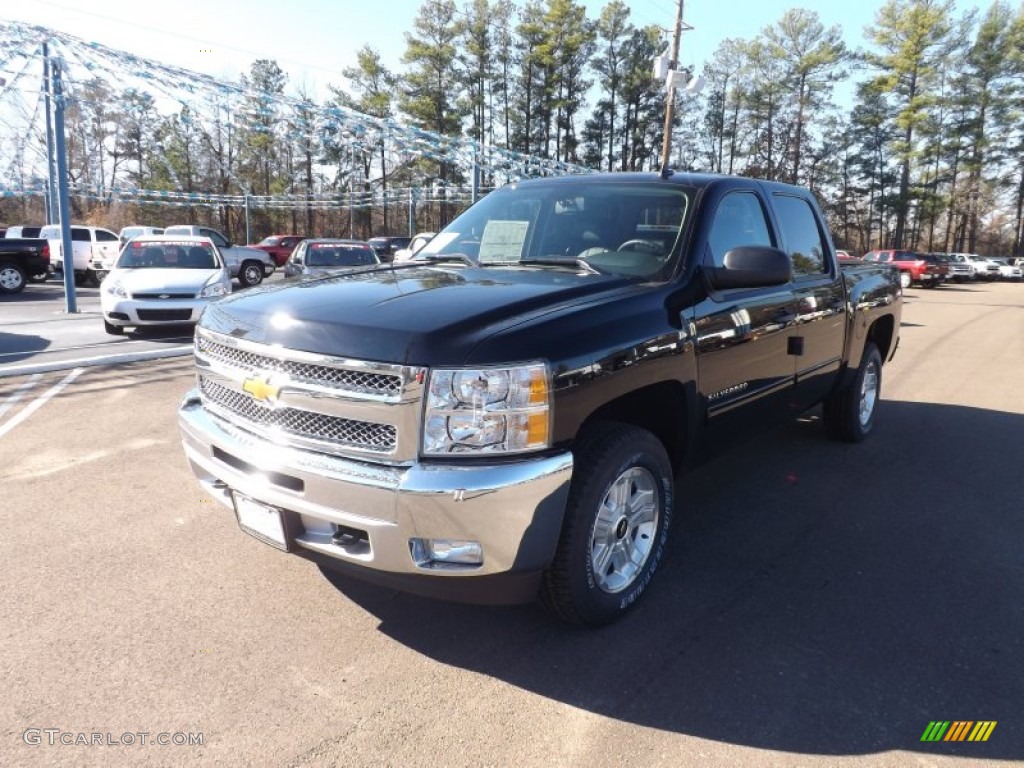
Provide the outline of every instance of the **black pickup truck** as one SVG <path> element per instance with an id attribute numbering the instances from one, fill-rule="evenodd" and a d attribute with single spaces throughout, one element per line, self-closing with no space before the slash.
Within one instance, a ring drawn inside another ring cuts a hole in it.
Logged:
<path id="1" fill-rule="evenodd" d="M 47 240 L 34 238 L 0 238 L 0 293 L 10 294 L 22 291 L 30 278 L 44 277 L 50 271 L 50 252 Z"/>
<path id="2" fill-rule="evenodd" d="M 669 173 L 586 175 L 522 182 L 493 191 L 435 236 L 414 260 L 247 292 L 208 306 L 195 332 L 197 387 L 182 401 L 178 420 L 190 467 L 207 491 L 234 511 L 243 530 L 278 548 L 397 589 L 464 601 L 507 603 L 537 599 L 566 621 L 595 625 L 610 622 L 636 602 L 660 564 L 676 500 L 675 476 L 738 437 L 823 404 L 823 425 L 836 438 L 860 442 L 874 427 L 883 363 L 896 352 L 901 306 L 899 273 L 889 265 L 840 264 L 815 198 L 803 188 L 736 177 Z"/>

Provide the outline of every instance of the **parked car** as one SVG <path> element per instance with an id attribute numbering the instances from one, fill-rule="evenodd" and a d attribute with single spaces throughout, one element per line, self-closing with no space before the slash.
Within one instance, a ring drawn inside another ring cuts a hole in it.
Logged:
<path id="1" fill-rule="evenodd" d="M 119 249 L 119 238 L 115 233 L 107 229 L 89 226 L 71 225 L 72 257 L 72 265 L 76 285 L 90 284 L 98 286 L 101 281 L 93 266 L 94 263 L 101 264 L 114 261 Z M 43 226 L 39 236 L 49 241 L 51 260 L 54 272 L 62 272 L 65 267 L 65 260 L 62 247 L 61 224 Z"/>
<path id="2" fill-rule="evenodd" d="M 208 238 L 191 236 L 162 235 L 134 237 L 123 249 L 101 287 L 101 306 L 106 333 L 121 336 L 127 327 L 171 325 L 196 322 L 205 307 L 211 302 L 231 292 L 231 280 L 220 253 Z"/>
<path id="3" fill-rule="evenodd" d="M 925 254 L 908 250 L 894 249 L 872 250 L 863 256 L 863 260 L 884 263 L 890 263 L 898 267 L 900 271 L 900 283 L 904 289 L 909 288 L 913 283 L 917 283 L 927 288 L 933 288 L 941 284 L 949 274 L 948 266 L 934 254 Z"/>
<path id="4" fill-rule="evenodd" d="M 395 262 L 410 260 L 425 245 L 435 236 L 434 232 L 417 233 L 411 240 L 408 246 L 400 249 L 395 252 L 394 257 Z"/>
<path id="5" fill-rule="evenodd" d="M 136 237 L 146 235 L 159 235 L 164 233 L 164 229 L 160 227 L 156 227 L 141 225 L 132 225 L 121 229 L 119 233 L 119 241 L 122 247 L 130 240 Z"/>
<path id="6" fill-rule="evenodd" d="M 0 293 L 9 294 L 17 293 L 23 290 L 31 275 L 48 274 L 50 263 L 50 253 L 48 241 L 38 238 L 5 238 L 0 238 Z"/>
<path id="7" fill-rule="evenodd" d="M 954 253 L 939 254 L 945 256 L 947 260 L 951 279 L 957 282 L 966 282 L 976 278 L 974 266 L 964 253 Z"/>
<path id="8" fill-rule="evenodd" d="M 970 262 L 974 270 L 976 279 L 986 280 L 990 281 L 999 279 L 1000 275 L 999 265 L 987 257 L 982 256 L 975 254 L 962 254 L 966 260 Z"/>
<path id="9" fill-rule="evenodd" d="M 25 239 L 39 238 L 42 229 L 42 225 L 36 226 L 28 226 L 16 225 L 7 228 L 1 237 L 6 238 L 27 238 Z M 37 283 L 46 281 L 53 270 L 48 261 L 48 271 L 28 275 L 28 281 Z"/>
<path id="10" fill-rule="evenodd" d="M 175 225 L 165 228 L 165 234 L 197 236 L 207 238 L 215 245 L 221 255 L 232 278 L 236 278 L 241 286 L 246 287 L 257 285 L 266 277 L 272 275 L 276 268 L 276 264 L 270 254 L 263 250 L 234 244 L 219 231 L 207 227 L 191 225 Z"/>
<path id="11" fill-rule="evenodd" d="M 411 241 L 411 237 L 391 236 L 378 236 L 371 238 L 367 241 L 376 251 L 382 262 L 393 262 L 397 250 L 407 247 Z"/>
<path id="12" fill-rule="evenodd" d="M 899 345 L 901 304 L 898 270 L 889 264 L 838 263 L 822 211 L 809 189 L 718 174 L 607 173 L 529 180 L 492 191 L 439 232 L 410 265 L 366 268 L 332 279 L 308 280 L 256 295 L 241 292 L 208 307 L 195 331 L 196 387 L 179 403 L 179 425 L 185 454 L 202 489 L 234 515 L 242 530 L 279 549 L 389 587 L 471 602 L 509 603 L 536 600 L 566 622 L 608 624 L 638 603 L 663 563 L 674 511 L 687 508 L 688 485 L 675 485 L 677 475 L 705 458 L 711 446 L 727 447 L 823 402 L 822 418 L 829 435 L 852 443 L 867 439 L 877 424 L 884 367 Z"/>
<path id="13" fill-rule="evenodd" d="M 381 260 L 374 249 L 366 242 L 354 240 L 321 238 L 304 240 L 298 244 L 284 268 L 284 277 L 289 278 L 302 276 L 321 275 L 353 268 L 380 264 Z"/>
<path id="14" fill-rule="evenodd" d="M 275 263 L 279 267 L 285 265 L 295 248 L 305 237 L 298 235 L 273 235 L 263 239 L 258 243 L 247 247 L 257 248 L 265 251 L 271 255 Z"/>
<path id="15" fill-rule="evenodd" d="M 24 226 L 16 225 L 7 228 L 3 235 L 6 238 L 39 238 L 43 226 Z"/>
<path id="16" fill-rule="evenodd" d="M 1008 258 L 993 258 L 990 260 L 998 264 L 1000 279 L 1014 281 L 1022 279 L 1022 270 L 1020 265 L 1011 265 Z"/>

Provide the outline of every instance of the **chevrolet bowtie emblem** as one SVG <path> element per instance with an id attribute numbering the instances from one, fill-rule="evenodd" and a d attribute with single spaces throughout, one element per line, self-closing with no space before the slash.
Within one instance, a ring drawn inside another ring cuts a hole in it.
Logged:
<path id="1" fill-rule="evenodd" d="M 243 382 L 242 387 L 243 391 L 251 395 L 255 400 L 272 405 L 276 402 L 280 392 L 281 386 L 271 383 L 271 376 L 262 376 L 246 378 Z"/>

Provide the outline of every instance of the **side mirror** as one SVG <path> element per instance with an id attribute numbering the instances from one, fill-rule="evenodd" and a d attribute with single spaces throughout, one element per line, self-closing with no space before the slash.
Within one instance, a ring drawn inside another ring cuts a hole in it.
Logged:
<path id="1" fill-rule="evenodd" d="M 792 277 L 792 263 L 788 254 L 774 247 L 762 246 L 743 246 L 732 249 L 725 254 L 722 267 L 710 267 L 705 269 L 709 282 L 715 289 L 750 288 L 782 285 L 788 283 Z"/>

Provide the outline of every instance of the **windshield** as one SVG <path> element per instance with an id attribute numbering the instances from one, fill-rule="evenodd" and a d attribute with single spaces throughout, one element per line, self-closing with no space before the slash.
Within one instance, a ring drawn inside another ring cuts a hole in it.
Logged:
<path id="1" fill-rule="evenodd" d="M 215 269 L 219 267 L 219 261 L 211 245 L 192 242 L 161 242 L 157 243 L 133 240 L 124 248 L 117 262 L 117 268 L 131 269 L 144 268 L 179 269 Z"/>
<path id="2" fill-rule="evenodd" d="M 323 243 L 314 243 L 309 246 L 309 251 L 306 261 L 307 266 L 314 267 L 329 267 L 369 265 L 379 263 L 375 252 L 372 248 L 358 245 Z"/>
<path id="3" fill-rule="evenodd" d="M 462 255 L 482 265 L 516 266 L 526 263 L 562 263 L 576 267 L 579 259 L 600 272 L 619 275 L 649 277 L 666 273 L 677 255 L 690 194 L 678 187 L 656 182 L 618 181 L 596 181 L 581 177 L 573 183 L 511 185 L 492 192 L 446 227 L 417 253 L 415 259 L 434 259 Z"/>

